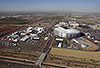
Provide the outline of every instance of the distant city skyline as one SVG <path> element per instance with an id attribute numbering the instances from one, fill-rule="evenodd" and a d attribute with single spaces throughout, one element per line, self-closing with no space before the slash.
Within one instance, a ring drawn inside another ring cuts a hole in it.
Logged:
<path id="1" fill-rule="evenodd" d="M 66 12 L 70 11 L 77 12 L 100 12 L 100 0 L 0 0 L 0 11 L 55 11 Z"/>

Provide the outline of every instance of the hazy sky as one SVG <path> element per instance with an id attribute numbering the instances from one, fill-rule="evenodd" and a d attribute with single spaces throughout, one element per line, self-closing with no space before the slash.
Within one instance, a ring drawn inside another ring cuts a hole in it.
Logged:
<path id="1" fill-rule="evenodd" d="M 33 10 L 37 11 L 35 10 L 42 11 L 70 11 L 85 12 L 100 12 L 100 0 L 0 0 L 0 11 L 35 11 Z"/>

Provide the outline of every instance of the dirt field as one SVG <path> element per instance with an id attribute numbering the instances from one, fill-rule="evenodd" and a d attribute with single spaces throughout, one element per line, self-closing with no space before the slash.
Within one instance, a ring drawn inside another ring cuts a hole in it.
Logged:
<path id="1" fill-rule="evenodd" d="M 100 52 L 100 51 L 96 52 L 87 52 L 89 51 L 85 52 L 87 51 L 74 50 L 69 49 L 57 48 L 52 48 L 50 52 L 50 54 L 62 55 L 66 56 L 70 56 L 84 58 L 93 59 L 100 60 L 100 54 L 99 56 Z"/>
<path id="2" fill-rule="evenodd" d="M 91 21 L 87 19 L 78 19 L 77 21 L 81 23 L 85 22 L 86 23 L 96 23 L 96 21 Z"/>
<path id="3" fill-rule="evenodd" d="M 49 66 L 45 65 L 42 65 L 42 68 L 60 68 L 58 67 Z"/>
<path id="4" fill-rule="evenodd" d="M 13 29 L 19 27 L 17 26 L 5 26 L 0 28 L 0 33 L 6 32 Z"/>
<path id="5" fill-rule="evenodd" d="M 28 51 L 30 52 L 23 51 L 19 51 L 7 49 L 1 49 L 0 52 L 0 56 L 12 57 L 15 58 L 26 59 L 30 60 L 35 61 L 40 54 L 39 52 L 34 52 Z"/>
<path id="6" fill-rule="evenodd" d="M 0 68 L 6 68 L 8 67 L 2 66 L 0 66 Z"/>
<path id="7" fill-rule="evenodd" d="M 96 52 L 90 52 L 75 50 L 67 49 L 59 48 L 55 48 L 53 47 L 47 57 L 45 61 L 45 63 L 56 64 L 57 65 L 68 66 L 74 68 L 100 68 L 100 54 L 99 56 L 100 52 L 100 51 Z"/>

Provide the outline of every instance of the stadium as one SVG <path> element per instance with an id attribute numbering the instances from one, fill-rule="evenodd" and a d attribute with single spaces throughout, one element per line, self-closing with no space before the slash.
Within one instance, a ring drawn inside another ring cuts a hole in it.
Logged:
<path id="1" fill-rule="evenodd" d="M 58 28 L 54 28 L 54 34 L 58 36 L 70 39 L 75 38 L 82 36 L 82 33 L 78 30 L 72 28 L 66 27 L 56 27 Z"/>

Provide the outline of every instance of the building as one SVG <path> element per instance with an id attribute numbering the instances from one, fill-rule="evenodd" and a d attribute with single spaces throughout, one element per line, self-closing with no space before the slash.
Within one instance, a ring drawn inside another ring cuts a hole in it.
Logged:
<path id="1" fill-rule="evenodd" d="M 69 21 L 69 26 L 75 28 L 79 26 L 79 24 L 74 21 Z"/>
<path id="2" fill-rule="evenodd" d="M 30 36 L 25 36 L 21 38 L 20 41 L 24 41 L 23 42 L 27 40 L 29 37 Z"/>
<path id="3" fill-rule="evenodd" d="M 59 22 L 59 25 L 67 25 L 67 22 Z"/>
<path id="4" fill-rule="evenodd" d="M 78 30 L 72 28 L 62 27 L 56 27 L 58 28 L 54 28 L 54 34 L 61 37 L 64 37 L 69 39 L 76 38 L 81 36 L 81 32 Z"/>
<path id="5" fill-rule="evenodd" d="M 33 29 L 39 32 L 37 33 L 42 33 L 44 31 L 44 27 L 36 27 Z"/>

